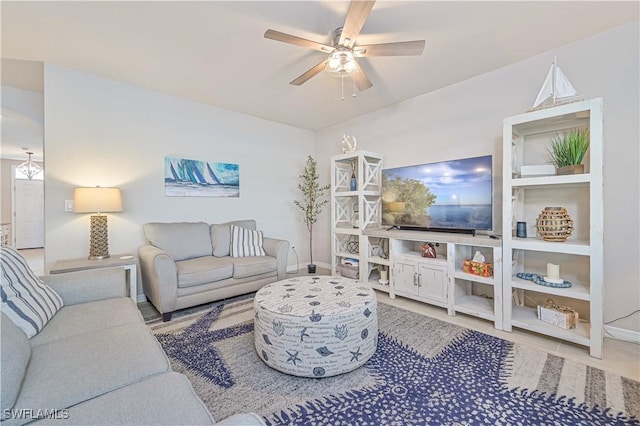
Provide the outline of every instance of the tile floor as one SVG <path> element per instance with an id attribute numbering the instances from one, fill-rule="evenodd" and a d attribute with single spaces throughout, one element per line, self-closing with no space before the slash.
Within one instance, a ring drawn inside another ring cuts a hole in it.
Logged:
<path id="1" fill-rule="evenodd" d="M 624 376 L 640 381 L 640 345 L 609 338 L 605 338 L 602 360 L 590 356 L 587 348 L 523 330 L 515 329 L 511 332 L 496 330 L 490 322 L 470 316 L 459 314 L 454 317 L 448 316 L 445 309 L 400 297 L 391 300 L 386 293 L 378 292 L 378 300 L 401 308 L 449 322 L 511 341 L 536 347 L 556 355 L 582 362 L 588 365 L 615 372 Z M 43 249 L 20 250 L 38 276 L 43 274 L 44 268 Z M 306 269 L 302 269 L 297 273 L 287 273 L 287 278 L 298 276 L 308 276 Z M 317 275 L 326 275 L 330 271 L 319 268 Z"/>
<path id="2" fill-rule="evenodd" d="M 491 322 L 474 317 L 461 314 L 454 316 L 449 316 L 445 309 L 398 296 L 394 299 L 389 298 L 388 293 L 378 292 L 378 302 L 387 303 L 408 310 L 462 326 L 507 340 L 536 347 L 553 354 L 566 358 L 576 360 L 588 365 L 618 373 L 623 376 L 640 381 L 640 345 L 609 338 L 604 338 L 603 359 L 592 358 L 589 354 L 588 348 L 538 334 L 514 328 L 512 332 L 507 332 L 495 329 Z"/>
<path id="3" fill-rule="evenodd" d="M 26 260 L 29 265 L 36 275 L 40 276 L 44 274 L 44 248 L 37 248 L 35 249 L 24 249 L 18 250 Z"/>

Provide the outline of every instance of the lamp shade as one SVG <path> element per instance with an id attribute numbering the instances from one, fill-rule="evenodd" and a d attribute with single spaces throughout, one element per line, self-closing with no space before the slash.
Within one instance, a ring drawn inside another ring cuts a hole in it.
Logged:
<path id="1" fill-rule="evenodd" d="M 116 212 L 122 211 L 122 201 L 120 189 L 116 188 L 101 187 L 83 187 L 75 188 L 74 193 L 74 207 L 73 211 L 76 213 L 93 213 Z"/>

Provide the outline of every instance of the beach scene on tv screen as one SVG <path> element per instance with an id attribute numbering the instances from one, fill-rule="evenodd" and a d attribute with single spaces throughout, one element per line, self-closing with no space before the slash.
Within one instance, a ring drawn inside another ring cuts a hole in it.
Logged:
<path id="1" fill-rule="evenodd" d="M 387 169 L 382 171 L 382 221 L 383 225 L 432 228 L 447 228 L 485 230 L 492 230 L 492 156 L 477 157 Z"/>

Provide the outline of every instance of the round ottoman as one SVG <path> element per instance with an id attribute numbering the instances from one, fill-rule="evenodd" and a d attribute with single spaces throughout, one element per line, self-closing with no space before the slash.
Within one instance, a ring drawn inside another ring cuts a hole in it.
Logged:
<path id="1" fill-rule="evenodd" d="M 297 376 L 318 378 L 332 376 L 351 371 L 366 363 L 376 350 L 378 331 L 376 294 L 370 287 L 352 279 L 333 276 L 292 278 L 266 285 L 256 293 L 254 301 L 255 318 L 254 337 L 256 351 L 262 360 L 269 366 L 282 372 Z"/>

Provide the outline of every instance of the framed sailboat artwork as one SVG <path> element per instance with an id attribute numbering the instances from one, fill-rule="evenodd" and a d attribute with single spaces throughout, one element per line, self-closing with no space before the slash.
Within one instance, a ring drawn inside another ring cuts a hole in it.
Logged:
<path id="1" fill-rule="evenodd" d="M 211 162 L 172 157 L 164 157 L 164 172 L 165 196 L 176 197 L 239 197 L 239 165 L 233 163 Z"/>
<path id="2" fill-rule="evenodd" d="M 557 64 L 557 59 L 555 58 L 548 72 L 544 82 L 539 92 L 533 105 L 532 110 L 542 109 L 561 104 L 578 101 L 582 99 L 578 94 L 576 90 Z"/>

